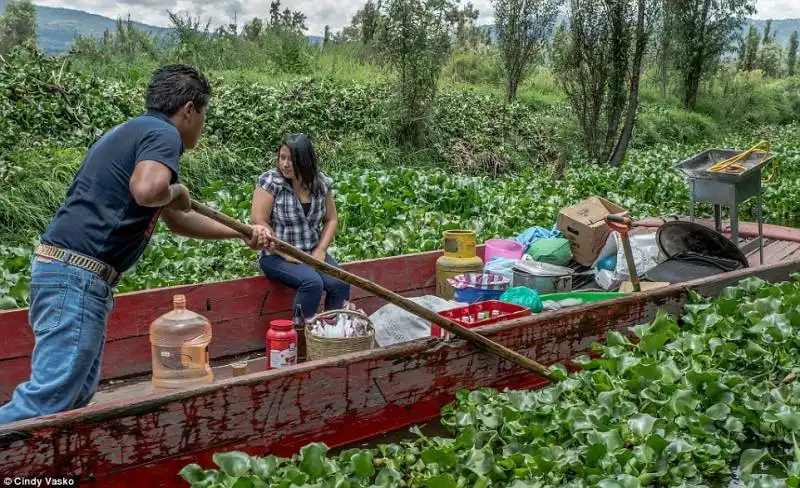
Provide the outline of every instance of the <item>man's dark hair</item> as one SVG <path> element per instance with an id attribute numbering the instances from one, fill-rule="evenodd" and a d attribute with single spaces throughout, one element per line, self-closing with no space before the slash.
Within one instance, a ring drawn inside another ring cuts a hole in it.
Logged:
<path id="1" fill-rule="evenodd" d="M 319 173 L 317 158 L 315 151 L 311 142 L 305 134 L 299 133 L 300 134 L 289 135 L 284 137 L 279 148 L 285 146 L 288 148 L 291 154 L 294 172 L 310 190 L 317 192 L 322 188 L 318 184 L 317 178 Z"/>
<path id="2" fill-rule="evenodd" d="M 147 90 L 146 99 L 146 106 L 148 110 L 155 111 L 171 116 L 190 100 L 200 109 L 207 105 L 211 95 L 211 88 L 209 82 L 200 72 L 193 68 L 182 64 L 163 66 L 154 72 Z"/>

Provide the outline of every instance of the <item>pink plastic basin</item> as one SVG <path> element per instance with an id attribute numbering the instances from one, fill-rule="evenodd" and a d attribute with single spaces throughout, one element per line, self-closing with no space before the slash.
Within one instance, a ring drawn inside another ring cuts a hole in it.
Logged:
<path id="1" fill-rule="evenodd" d="M 499 257 L 516 260 L 521 258 L 523 253 L 523 248 L 522 244 L 512 240 L 496 239 L 492 239 L 485 242 L 485 263 L 490 262 L 495 257 Z"/>

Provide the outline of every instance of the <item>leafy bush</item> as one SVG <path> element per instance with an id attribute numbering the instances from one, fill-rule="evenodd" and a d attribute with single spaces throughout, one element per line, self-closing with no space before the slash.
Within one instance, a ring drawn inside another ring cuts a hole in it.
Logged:
<path id="1" fill-rule="evenodd" d="M 37 233 L 42 232 L 65 197 L 66 191 L 83 156 L 83 151 L 74 149 L 64 149 L 49 147 L 12 152 L 8 161 L 11 168 L 19 168 L 0 182 L 0 235 L 4 244 L 27 242 Z"/>
<path id="2" fill-rule="evenodd" d="M 496 391 L 488 388 L 459 392 L 455 402 L 442 409 L 442 422 L 454 437 L 427 437 L 414 427 L 415 439 L 397 444 L 383 444 L 373 449 L 348 449 L 336 456 L 328 456 L 326 445 L 312 442 L 291 458 L 249 456 L 242 452 L 218 452 L 212 457 L 218 469 L 204 469 L 195 463 L 185 466 L 180 474 L 191 487 L 242 486 L 288 488 L 292 486 L 417 487 L 508 486 L 512 488 L 556 486 L 590 486 L 636 488 L 644 486 L 725 486 L 735 474 L 747 487 L 783 486 L 796 487 L 800 482 L 800 384 L 797 378 L 800 290 L 800 274 L 791 282 L 771 284 L 752 278 L 725 290 L 717 300 L 706 300 L 693 294 L 682 315 L 683 327 L 661 310 L 652 323 L 632 327 L 636 345 L 620 332 L 609 332 L 605 345 L 595 344 L 596 359 L 585 356 L 576 359 L 583 371 L 567 377 L 562 366 L 553 367 L 563 381 L 536 391 Z"/>
<path id="3" fill-rule="evenodd" d="M 42 57 L 42 53 L 23 50 L 17 50 L 0 64 L 0 155 L 23 143 L 27 149 L 53 139 L 70 146 L 86 147 L 104 132 L 123 120 L 140 111 L 143 104 L 143 93 L 135 88 L 116 82 L 73 73 L 64 65 L 54 60 Z"/>
<path id="4" fill-rule="evenodd" d="M 662 142 L 673 142 L 683 144 L 697 144 L 715 140 L 720 133 L 720 127 L 709 117 L 701 114 L 689 112 L 679 109 L 666 109 L 659 107 L 654 107 L 642 111 L 637 118 L 633 142 L 633 147 L 651 147 Z"/>

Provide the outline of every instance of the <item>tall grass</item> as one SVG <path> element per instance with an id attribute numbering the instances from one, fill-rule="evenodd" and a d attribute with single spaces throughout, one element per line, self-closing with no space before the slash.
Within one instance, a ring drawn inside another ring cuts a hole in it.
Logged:
<path id="1" fill-rule="evenodd" d="M 43 230 L 64 198 L 67 188 L 79 164 L 83 154 L 83 150 L 45 147 L 18 151 L 12 155 L 11 163 L 24 169 L 13 174 L 0 185 L 0 235 L 4 237 L 4 244 L 15 242 L 25 242 L 33 238 L 37 232 Z"/>
<path id="2" fill-rule="evenodd" d="M 725 70 L 707 84 L 696 110 L 730 127 L 745 126 L 753 126 L 765 124 L 787 124 L 797 120 L 800 115 L 800 77 L 781 79 L 766 79 L 761 71 L 743 72 L 736 72 Z"/>

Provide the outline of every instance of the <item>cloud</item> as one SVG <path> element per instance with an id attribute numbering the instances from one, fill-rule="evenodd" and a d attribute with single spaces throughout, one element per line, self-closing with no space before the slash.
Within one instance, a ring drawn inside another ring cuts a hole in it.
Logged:
<path id="1" fill-rule="evenodd" d="M 131 5 L 131 7 L 139 7 L 152 8 L 154 7 L 165 10 L 174 8 L 177 4 L 177 0 L 118 0 L 117 4 L 118 3 L 126 5 Z M 132 15 L 133 18 L 133 12 Z"/>
<path id="2" fill-rule="evenodd" d="M 38 0 L 34 2 L 43 5 L 79 9 L 113 18 L 130 15 L 133 20 L 160 26 L 169 26 L 167 10 L 200 18 L 203 24 L 210 19 L 214 26 L 230 23 L 235 16 L 240 26 L 254 17 L 267 17 L 269 8 L 269 0 L 120 0 L 116 2 L 109 2 L 105 0 Z M 287 7 L 293 10 L 300 10 L 307 15 L 308 34 L 321 35 L 328 24 L 334 32 L 349 24 L 352 17 L 366 0 L 283 0 L 281 10 Z M 758 18 L 777 18 L 800 17 L 800 0 L 757 0 Z M 491 0 L 477 0 L 472 3 L 480 12 L 479 24 L 487 24 L 493 22 Z"/>
<path id="3" fill-rule="evenodd" d="M 757 13 L 756 18 L 763 19 L 767 19 L 772 18 L 776 19 L 787 18 L 795 18 L 800 17 L 800 3 L 795 0 L 757 0 Z"/>

